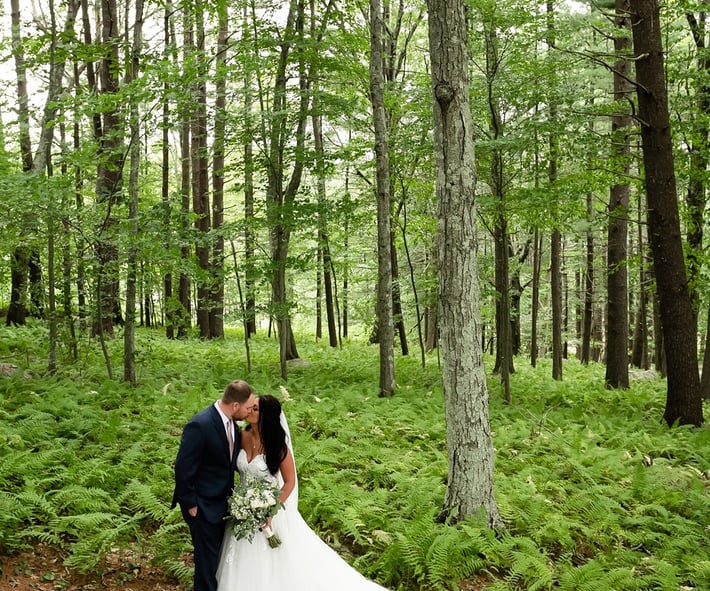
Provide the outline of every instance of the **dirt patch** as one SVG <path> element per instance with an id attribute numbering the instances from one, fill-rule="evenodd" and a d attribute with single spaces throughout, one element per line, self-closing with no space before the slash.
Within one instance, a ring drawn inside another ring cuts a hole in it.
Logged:
<path id="1" fill-rule="evenodd" d="M 36 549 L 8 556 L 0 555 L 0 590 L 5 591 L 135 591 L 188 591 L 185 587 L 169 577 L 158 567 L 134 562 L 124 556 L 107 556 L 92 573 L 83 574 L 67 568 L 63 565 L 64 557 L 59 551 L 45 545 L 39 545 Z"/>
<path id="2" fill-rule="evenodd" d="M 134 562 L 124 555 L 108 555 L 92 573 L 83 574 L 63 566 L 64 556 L 58 550 L 41 544 L 35 550 L 22 552 L 11 556 L 0 555 L 0 591 L 7 591 L 189 591 L 187 588 L 165 574 L 160 567 Z M 481 575 L 459 582 L 459 591 L 484 591 L 492 582 L 490 575 Z"/>

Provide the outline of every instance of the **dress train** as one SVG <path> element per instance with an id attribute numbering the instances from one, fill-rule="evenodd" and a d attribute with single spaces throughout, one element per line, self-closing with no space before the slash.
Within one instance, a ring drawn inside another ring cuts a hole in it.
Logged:
<path id="1" fill-rule="evenodd" d="M 252 541 L 235 539 L 228 525 L 225 533 L 217 575 L 218 591 L 331 591 L 386 591 L 386 589 L 367 579 L 353 568 L 332 549 L 311 529 L 299 513 L 295 502 L 289 504 L 290 497 L 283 508 L 272 518 L 272 529 L 280 537 L 282 544 L 276 548 L 271 548 L 263 534 L 258 531 Z M 281 483 L 278 477 L 269 474 L 264 455 L 257 455 L 248 463 L 245 450 L 241 450 L 237 459 L 237 466 L 241 477 L 248 475 Z"/>

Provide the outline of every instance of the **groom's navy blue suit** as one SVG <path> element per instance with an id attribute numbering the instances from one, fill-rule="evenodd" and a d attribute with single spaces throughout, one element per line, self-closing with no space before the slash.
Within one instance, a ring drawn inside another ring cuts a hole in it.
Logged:
<path id="1" fill-rule="evenodd" d="M 194 591 L 216 591 L 216 573 L 225 526 L 224 518 L 227 513 L 227 499 L 233 490 L 236 458 L 240 445 L 240 434 L 235 425 L 235 442 L 233 456 L 230 460 L 229 445 L 224 424 L 215 406 L 211 406 L 192 417 L 184 429 L 175 465 L 175 487 L 172 508 L 179 504 L 184 518 L 190 528 L 194 548 L 195 566 Z M 188 510 L 196 505 L 198 509 L 196 517 L 189 516 Z"/>

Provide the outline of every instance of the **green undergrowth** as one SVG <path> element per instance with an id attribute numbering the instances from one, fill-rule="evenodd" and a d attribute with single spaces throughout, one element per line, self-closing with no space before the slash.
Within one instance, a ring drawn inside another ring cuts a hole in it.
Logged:
<path id="1" fill-rule="evenodd" d="M 710 429 L 684 427 L 669 429 L 662 423 L 665 383 L 658 379 L 633 379 L 629 391 L 606 391 L 603 368 L 567 361 L 563 382 L 553 382 L 545 359 L 533 370 L 521 359 L 512 378 L 513 404 L 504 405 L 497 379 L 490 377 L 490 412 L 496 452 L 495 493 L 506 530 L 489 532 L 476 517 L 453 526 L 437 523 L 445 492 L 447 467 L 443 397 L 436 357 L 430 357 L 424 370 L 416 356 L 397 359 L 397 395 L 379 399 L 377 349 L 353 342 L 336 351 L 321 343 L 298 342 L 304 363 L 291 365 L 287 384 L 280 382 L 277 342 L 262 336 L 251 341 L 253 371 L 247 376 L 242 339 L 236 332 L 222 342 L 168 341 L 155 332 L 139 331 L 137 359 L 140 385 L 135 388 L 108 378 L 99 349 L 87 341 L 80 348 L 80 360 L 71 364 L 60 358 L 60 369 L 55 376 L 46 376 L 45 328 L 33 326 L 20 329 L 0 328 L 0 361 L 16 364 L 24 371 L 0 380 L 0 553 L 11 553 L 43 542 L 65 550 L 67 566 L 84 570 L 100 570 L 102 555 L 122 552 L 156 562 L 187 585 L 191 577 L 189 533 L 177 510 L 170 510 L 173 464 L 183 424 L 191 415 L 217 398 L 227 381 L 239 377 L 248 379 L 260 393 L 273 393 L 283 401 L 293 435 L 300 483 L 300 511 L 315 530 L 363 573 L 394 590 L 451 590 L 468 579 L 495 591 L 549 589 L 576 591 L 710 589 Z M 114 371 L 121 374 L 121 338 L 110 343 Z"/>

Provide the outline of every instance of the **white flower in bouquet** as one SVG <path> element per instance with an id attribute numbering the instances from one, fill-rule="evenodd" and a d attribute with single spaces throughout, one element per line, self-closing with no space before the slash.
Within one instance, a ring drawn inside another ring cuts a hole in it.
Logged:
<path id="1" fill-rule="evenodd" d="M 280 490 L 277 486 L 264 480 L 247 477 L 246 481 L 240 481 L 234 490 L 232 495 L 228 500 L 228 515 L 224 518 L 230 520 L 233 534 L 237 539 L 243 539 L 252 540 L 257 531 L 263 531 L 269 543 L 272 548 L 278 547 L 281 542 L 277 535 L 267 526 L 268 520 L 276 514 L 282 505 L 279 500 Z"/>

